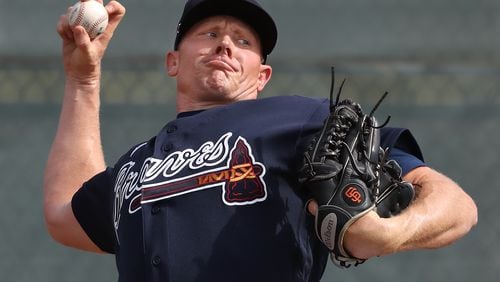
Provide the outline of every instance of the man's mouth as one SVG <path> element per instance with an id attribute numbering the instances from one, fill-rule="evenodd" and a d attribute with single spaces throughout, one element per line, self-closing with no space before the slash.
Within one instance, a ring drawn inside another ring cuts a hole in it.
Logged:
<path id="1" fill-rule="evenodd" d="M 220 57 L 220 56 L 216 57 L 213 57 L 209 59 L 206 61 L 206 65 L 218 69 L 234 72 L 237 70 L 236 68 L 230 61 Z"/>

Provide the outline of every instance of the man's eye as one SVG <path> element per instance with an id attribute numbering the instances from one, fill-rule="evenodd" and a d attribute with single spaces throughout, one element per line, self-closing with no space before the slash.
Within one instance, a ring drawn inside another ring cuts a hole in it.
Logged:
<path id="1" fill-rule="evenodd" d="M 218 36 L 217 35 L 215 32 L 207 32 L 206 35 L 208 37 L 214 38 Z"/>
<path id="2" fill-rule="evenodd" d="M 248 46 L 250 45 L 250 41 L 245 39 L 239 39 L 238 42 L 239 44 Z"/>

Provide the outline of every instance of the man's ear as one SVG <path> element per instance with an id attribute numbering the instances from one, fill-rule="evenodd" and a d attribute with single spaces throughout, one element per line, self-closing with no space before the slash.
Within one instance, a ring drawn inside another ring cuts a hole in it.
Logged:
<path id="1" fill-rule="evenodd" d="M 172 77 L 176 76 L 178 72 L 179 59 L 178 58 L 178 52 L 176 51 L 170 51 L 166 54 L 165 65 L 167 72 L 167 74 Z"/>
<path id="2" fill-rule="evenodd" d="M 272 74 L 272 67 L 269 65 L 262 64 L 260 68 L 259 76 L 258 81 L 259 81 L 259 85 L 257 89 L 258 92 L 261 92 L 264 88 L 267 83 L 270 79 Z"/>

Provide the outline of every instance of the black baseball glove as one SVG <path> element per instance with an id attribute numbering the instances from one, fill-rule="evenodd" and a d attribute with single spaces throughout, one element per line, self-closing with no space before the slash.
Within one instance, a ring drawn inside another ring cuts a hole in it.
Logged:
<path id="1" fill-rule="evenodd" d="M 333 88 L 334 77 L 332 68 L 332 85 L 330 93 L 330 114 L 325 121 L 321 131 L 316 134 L 305 153 L 303 165 L 299 172 L 299 180 L 312 195 L 317 202 L 319 206 L 315 224 L 317 236 L 330 251 L 332 261 L 340 267 L 346 267 L 363 263 L 364 259 L 355 258 L 344 249 L 343 241 L 346 230 L 358 219 L 370 211 L 374 210 L 382 217 L 389 217 L 397 214 L 408 206 L 414 197 L 414 187 L 409 183 L 402 181 L 400 167 L 395 161 L 386 159 L 389 150 L 380 147 L 380 128 L 386 125 L 389 119 L 382 125 L 378 125 L 373 113 L 388 93 L 385 93 L 369 115 L 363 113 L 360 105 L 350 100 L 338 101 L 345 79 L 340 86 L 335 103 L 333 103 Z"/>

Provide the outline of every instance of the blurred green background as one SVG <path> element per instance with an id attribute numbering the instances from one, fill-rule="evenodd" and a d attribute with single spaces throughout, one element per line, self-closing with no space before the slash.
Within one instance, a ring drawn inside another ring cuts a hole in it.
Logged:
<path id="1" fill-rule="evenodd" d="M 411 128 L 421 146 L 428 164 L 455 179 L 476 201 L 479 209 L 479 223 L 467 236 L 450 246 L 437 250 L 422 250 L 373 259 L 358 267 L 342 270 L 330 264 L 322 281 L 362 281 L 426 281 L 491 282 L 500 280 L 500 248 L 496 243 L 500 233 L 500 222 L 496 216 L 499 183 L 500 105 L 500 0 L 309 0 L 260 0 L 274 17 L 279 29 L 278 45 L 268 61 L 274 68 L 273 78 L 263 96 L 294 94 L 326 97 L 330 88 L 330 66 L 336 66 L 338 79 L 348 78 L 343 94 L 359 101 L 368 109 L 385 90 L 391 93 L 378 112 L 378 117 L 392 116 L 391 125 Z M 63 247 L 50 240 L 44 227 L 42 212 L 42 181 L 44 166 L 57 123 L 64 82 L 60 54 L 60 41 L 55 29 L 59 16 L 74 2 L 49 0 L 0 0 L 0 189 L 3 200 L 0 208 L 0 281 L 117 281 L 113 256 L 91 254 Z M 103 64 L 102 115 L 103 142 L 107 161 L 111 164 L 131 146 L 154 135 L 175 113 L 173 81 L 165 75 L 163 67 L 164 53 L 172 47 L 175 28 L 185 1 L 123 0 L 127 13 L 110 46 Z"/>

